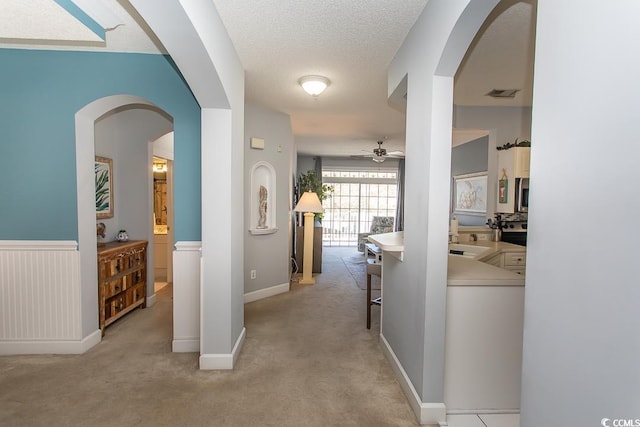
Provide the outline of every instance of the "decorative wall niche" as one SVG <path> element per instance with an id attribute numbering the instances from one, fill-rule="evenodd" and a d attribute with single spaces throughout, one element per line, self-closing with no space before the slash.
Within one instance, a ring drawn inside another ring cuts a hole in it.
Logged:
<path id="1" fill-rule="evenodd" d="M 249 232 L 254 235 L 267 234 L 271 234 L 277 232 L 276 221 L 276 173 L 274 167 L 269 163 L 265 161 L 259 161 L 251 168 L 250 207 L 250 223 Z"/>

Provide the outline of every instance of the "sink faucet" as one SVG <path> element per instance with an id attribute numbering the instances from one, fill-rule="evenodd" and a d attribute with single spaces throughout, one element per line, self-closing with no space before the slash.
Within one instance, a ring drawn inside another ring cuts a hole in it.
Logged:
<path id="1" fill-rule="evenodd" d="M 470 240 L 476 242 L 478 241 L 478 237 L 476 233 L 471 233 L 470 236 Z"/>

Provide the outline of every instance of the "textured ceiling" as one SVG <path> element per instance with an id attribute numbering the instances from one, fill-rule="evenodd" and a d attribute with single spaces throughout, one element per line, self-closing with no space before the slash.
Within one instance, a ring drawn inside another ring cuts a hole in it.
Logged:
<path id="1" fill-rule="evenodd" d="M 69 12 L 52 0 L 0 0 L 0 48 L 42 49 L 63 50 L 84 50 L 116 52 L 166 53 L 164 48 L 134 9 L 127 1 L 109 0 L 78 0 L 74 2 L 106 30 L 106 41 L 99 38 Z"/>
<path id="2" fill-rule="evenodd" d="M 65 41 L 80 41 L 97 42 L 102 40 L 96 34 L 68 13 L 56 3 L 50 0 L 31 0 L 27 2 L 23 0 L 0 0 L 0 39 L 13 38 L 17 39 L 36 40 L 43 39 Z M 51 19 L 52 15 L 55 19 Z"/>
<path id="3" fill-rule="evenodd" d="M 328 156 L 362 154 L 362 150 L 371 151 L 376 145 L 374 141 L 385 138 L 386 150 L 402 150 L 404 143 L 404 115 L 387 104 L 387 69 L 397 50 L 421 12 L 427 0 L 260 0 L 213 0 L 236 48 L 246 73 L 246 103 L 290 114 L 299 153 Z M 126 0 L 73 0 L 106 29 L 106 41 L 96 40 L 94 34 L 52 0 L 0 0 L 0 47 L 117 51 L 152 53 L 165 53 L 162 45 Z M 454 102 L 458 105 L 493 106 L 519 106 L 531 104 L 531 93 L 535 0 L 503 0 L 481 28 L 456 76 Z M 307 95 L 296 82 L 300 76 L 319 73 L 331 79 L 330 87 L 316 99 Z M 514 99 L 494 99 L 484 95 L 493 89 L 521 89 Z M 474 132 L 467 132 L 455 138 L 456 143 L 473 136 Z"/>
<path id="4" fill-rule="evenodd" d="M 404 134 L 404 115 L 387 105 L 387 68 L 399 47 L 424 7 L 426 0 L 410 0 L 290 1 L 214 0 L 246 71 L 246 101 L 250 104 L 268 107 L 291 115 L 293 131 L 300 152 L 308 152 L 310 146 L 326 152 L 327 146 L 333 155 L 355 154 L 362 148 L 373 149 L 378 138 L 389 137 L 387 149 L 401 148 Z M 296 82 L 300 77 L 309 74 L 320 74 L 329 78 L 332 84 L 317 99 L 307 95 Z"/>

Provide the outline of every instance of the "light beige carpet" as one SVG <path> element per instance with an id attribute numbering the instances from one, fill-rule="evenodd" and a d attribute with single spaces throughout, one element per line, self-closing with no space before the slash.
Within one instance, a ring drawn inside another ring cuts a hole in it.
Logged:
<path id="1" fill-rule="evenodd" d="M 316 276 L 317 283 L 311 287 L 293 284 L 290 292 L 245 305 L 246 341 L 233 371 L 198 371 L 198 353 L 171 353 L 172 303 L 172 285 L 160 289 L 155 307 L 135 310 L 108 328 L 102 342 L 83 355 L 55 356 L 22 356 L 0 357 L 0 426 L 415 426 L 416 420 L 378 344 L 379 310 L 374 311 L 372 330 L 365 329 L 365 298 L 340 258 L 346 254 L 329 249 L 324 251 L 323 273 Z"/>
<path id="2" fill-rule="evenodd" d="M 366 264 L 363 253 L 358 253 L 354 255 L 343 256 L 342 261 L 344 262 L 345 266 L 352 276 L 357 287 L 362 290 L 366 290 Z M 372 290 L 381 290 L 381 280 L 379 276 L 372 275 Z"/>

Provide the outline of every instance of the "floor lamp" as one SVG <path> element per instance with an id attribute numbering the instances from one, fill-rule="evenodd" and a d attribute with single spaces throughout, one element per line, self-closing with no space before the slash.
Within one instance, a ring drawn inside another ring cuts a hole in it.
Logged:
<path id="1" fill-rule="evenodd" d="M 314 221 L 315 213 L 324 212 L 321 203 L 316 193 L 307 191 L 303 193 L 294 210 L 297 212 L 304 212 L 304 245 L 303 268 L 303 276 L 299 283 L 304 285 L 309 284 L 314 284 L 316 280 L 312 277 L 313 253 Z"/>

